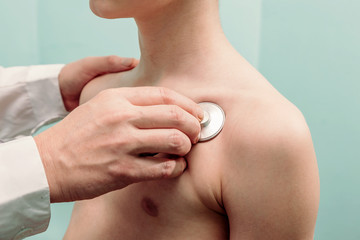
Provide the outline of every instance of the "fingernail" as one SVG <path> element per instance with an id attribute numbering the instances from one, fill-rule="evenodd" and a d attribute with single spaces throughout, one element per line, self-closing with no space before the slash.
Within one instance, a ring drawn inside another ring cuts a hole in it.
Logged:
<path id="1" fill-rule="evenodd" d="M 122 61 L 122 65 L 126 67 L 131 67 L 133 65 L 134 59 L 132 58 L 123 58 Z"/>
<path id="2" fill-rule="evenodd" d="M 177 158 L 175 161 L 175 167 L 172 173 L 169 177 L 173 177 L 171 178 L 177 177 L 181 175 L 186 170 L 187 166 L 186 160 L 183 158 Z"/>
<path id="3" fill-rule="evenodd" d="M 186 170 L 187 166 L 187 162 L 185 158 L 183 158 L 183 163 L 182 161 L 183 165 L 182 167 L 183 167 L 182 173 L 183 172 Z"/>
<path id="4" fill-rule="evenodd" d="M 194 142 L 194 144 L 198 143 L 199 140 L 201 136 L 201 133 L 199 133 Z"/>
<path id="5" fill-rule="evenodd" d="M 201 122 L 201 121 L 204 117 L 204 112 L 202 108 L 200 107 L 198 107 L 197 112 L 197 116 L 200 122 Z"/>

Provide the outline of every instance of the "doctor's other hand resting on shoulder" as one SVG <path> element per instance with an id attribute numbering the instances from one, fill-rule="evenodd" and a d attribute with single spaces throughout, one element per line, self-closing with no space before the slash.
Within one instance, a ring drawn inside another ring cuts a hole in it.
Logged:
<path id="1" fill-rule="evenodd" d="M 124 187 L 135 182 L 179 176 L 187 166 L 184 157 L 190 150 L 191 144 L 197 142 L 200 129 L 199 122 L 204 115 L 198 105 L 191 100 L 168 89 L 151 87 L 111 89 L 105 90 L 83 105 L 79 106 L 79 98 L 84 85 L 102 75 L 129 70 L 137 66 L 137 60 L 130 58 L 122 58 L 114 56 L 106 57 L 90 57 L 65 65 L 50 65 L 23 67 L 0 68 L 0 142 L 6 142 L 0 144 L 0 239 L 19 239 L 45 231 L 50 221 L 50 202 L 65 202 L 92 198 Z M 46 123 L 59 118 L 64 118 L 61 122 L 34 137 L 29 136 Z M 157 153 L 165 153 L 162 158 L 153 155 Z"/>
<path id="2" fill-rule="evenodd" d="M 63 67 L 58 76 L 59 86 L 64 105 L 67 111 L 71 111 L 79 106 L 79 101 L 80 95 L 85 85 L 89 82 L 104 74 L 121 72 L 122 71 L 127 71 L 133 69 L 138 64 L 138 60 L 133 58 L 124 58 L 113 55 L 112 56 L 100 57 L 88 57 L 68 64 Z"/>

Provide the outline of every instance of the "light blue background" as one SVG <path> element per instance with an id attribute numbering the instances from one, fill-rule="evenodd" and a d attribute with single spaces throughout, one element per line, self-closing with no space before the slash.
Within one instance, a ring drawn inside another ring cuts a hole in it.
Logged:
<path id="1" fill-rule="evenodd" d="M 300 108 L 306 117 L 312 133 L 319 164 L 321 183 L 321 199 L 315 239 L 328 240 L 360 240 L 360 234 L 360 85 L 360 0 L 220 0 L 221 14 L 224 31 L 237 50 L 259 69 L 277 89 Z M 94 16 L 89 9 L 87 0 L 0 0 L 0 65 L 6 66 L 57 63 L 66 63 L 86 56 L 116 54 L 123 56 L 139 57 L 136 26 L 131 19 L 105 20 Z M 28 239 L 44 240 L 61 239 L 70 218 L 72 204 L 53 204 L 52 209 L 52 218 L 48 231 Z"/>

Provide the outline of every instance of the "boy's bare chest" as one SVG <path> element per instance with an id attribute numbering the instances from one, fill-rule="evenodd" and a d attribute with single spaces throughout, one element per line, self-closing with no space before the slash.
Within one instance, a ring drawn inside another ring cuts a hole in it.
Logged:
<path id="1" fill-rule="evenodd" d="M 221 153 L 217 153 L 218 149 L 212 145 L 212 150 L 205 146 L 211 142 L 195 147 L 191 153 L 187 156 L 188 167 L 182 176 L 175 179 L 145 182 L 131 185 L 124 189 L 110 193 L 104 196 L 104 200 L 105 206 L 109 219 L 113 219 L 109 223 L 116 232 L 124 238 L 121 239 L 169 239 L 169 236 L 173 236 L 172 239 L 226 239 L 228 232 L 227 219 L 226 214 L 220 205 L 221 195 L 219 164 Z M 124 237 L 124 233 L 129 234 L 127 238 Z"/>
<path id="2" fill-rule="evenodd" d="M 213 141 L 197 144 L 186 157 L 188 164 L 186 171 L 179 177 L 175 179 L 171 179 L 145 182 L 133 184 L 123 189 L 109 193 L 95 199 L 76 203 L 73 218 L 77 225 L 70 224 L 71 232 L 75 232 L 88 239 L 144 239 L 205 239 L 209 240 L 228 239 L 229 229 L 227 215 L 221 204 L 221 164 L 228 156 L 224 151 L 228 129 L 224 129 Z M 90 226 L 96 221 L 92 228 Z M 76 239 L 71 237 L 67 239 Z"/>

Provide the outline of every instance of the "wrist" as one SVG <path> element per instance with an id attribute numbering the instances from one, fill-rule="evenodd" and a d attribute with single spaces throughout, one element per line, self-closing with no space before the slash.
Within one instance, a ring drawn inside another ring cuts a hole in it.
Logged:
<path id="1" fill-rule="evenodd" d="M 53 156 L 52 152 L 55 150 L 51 147 L 51 140 L 52 139 L 47 136 L 47 131 L 44 132 L 34 137 L 34 140 L 37 146 L 40 157 L 44 168 L 46 177 L 48 182 L 50 194 L 50 202 L 52 203 L 57 202 L 61 202 L 61 189 L 60 184 L 57 177 L 59 173 L 55 165 L 55 161 L 52 156 Z"/>

